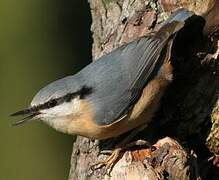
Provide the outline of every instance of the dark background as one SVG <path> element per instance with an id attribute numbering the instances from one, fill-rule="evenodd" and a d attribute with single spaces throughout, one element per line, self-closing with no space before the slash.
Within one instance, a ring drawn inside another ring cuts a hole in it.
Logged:
<path id="1" fill-rule="evenodd" d="M 91 19 L 87 0 L 2 0 L 0 2 L 0 99 L 0 144 L 0 179 L 5 180 L 37 180 L 41 179 L 50 180 L 60 180 L 67 179 L 70 163 L 70 158 L 72 149 L 73 137 L 59 133 L 40 122 L 33 122 L 20 127 L 11 127 L 11 123 L 18 119 L 9 117 L 10 114 L 29 105 L 33 97 L 38 90 L 50 82 L 74 73 L 90 62 L 91 58 L 91 40 L 90 27 Z"/>

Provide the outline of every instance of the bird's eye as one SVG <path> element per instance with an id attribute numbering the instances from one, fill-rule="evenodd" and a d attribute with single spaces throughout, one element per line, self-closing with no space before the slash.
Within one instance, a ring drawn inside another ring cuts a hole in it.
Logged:
<path id="1" fill-rule="evenodd" d="M 57 105 L 57 101 L 54 99 L 48 102 L 48 107 L 51 108 Z"/>

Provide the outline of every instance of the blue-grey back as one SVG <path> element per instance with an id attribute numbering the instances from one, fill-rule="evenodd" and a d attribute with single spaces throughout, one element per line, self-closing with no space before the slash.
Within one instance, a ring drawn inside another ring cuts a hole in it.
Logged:
<path id="1" fill-rule="evenodd" d="M 83 80 L 83 84 L 93 89 L 92 94 L 88 98 L 88 99 L 95 111 L 95 119 L 98 124 L 105 125 L 113 122 L 123 114 L 129 109 L 131 104 L 139 97 L 143 88 L 150 78 L 159 57 L 159 55 L 168 37 L 164 40 L 156 39 L 149 37 L 143 37 L 123 46 L 104 56 L 99 59 L 82 70 L 79 75 Z M 142 80 L 142 74 L 144 78 Z M 142 73 L 145 71 L 147 73 Z"/>
<path id="2" fill-rule="evenodd" d="M 112 123 L 128 111 L 131 106 L 137 101 L 140 96 L 143 89 L 148 82 L 157 72 L 162 64 L 162 58 L 160 58 L 161 52 L 171 36 L 184 26 L 184 21 L 192 15 L 192 13 L 186 10 L 179 10 L 178 12 L 171 16 L 171 18 L 165 22 L 163 26 L 157 34 L 153 36 L 140 38 L 130 43 L 126 44 L 107 54 L 87 66 L 75 75 L 66 77 L 60 80 L 55 81 L 39 91 L 33 100 L 30 106 L 36 106 L 40 104 L 49 101 L 50 99 L 62 97 L 69 93 L 73 93 L 78 91 L 85 86 L 91 88 L 92 92 L 86 98 L 92 106 L 94 111 L 96 124 L 103 125 Z"/>

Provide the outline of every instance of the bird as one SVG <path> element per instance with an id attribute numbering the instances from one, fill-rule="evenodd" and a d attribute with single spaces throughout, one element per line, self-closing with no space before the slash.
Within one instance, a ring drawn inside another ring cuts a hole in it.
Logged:
<path id="1" fill-rule="evenodd" d="M 162 96 L 166 89 L 173 79 L 173 68 L 171 64 L 171 50 L 174 39 L 178 32 L 184 27 L 187 20 L 195 14 L 193 12 L 185 9 L 180 9 L 175 12 L 163 23 L 158 31 L 146 36 L 138 38 L 115 49 L 96 60 L 91 63 L 74 75 L 68 76 L 50 83 L 39 91 L 34 97 L 29 107 L 11 114 L 16 117 L 22 115 L 26 117 L 13 125 L 20 125 L 38 119 L 57 130 L 67 134 L 84 136 L 93 139 L 102 140 L 118 136 L 132 130 L 149 124 L 152 120 L 154 115 L 158 109 Z M 110 157 L 107 161 L 110 165 L 115 158 Z"/>

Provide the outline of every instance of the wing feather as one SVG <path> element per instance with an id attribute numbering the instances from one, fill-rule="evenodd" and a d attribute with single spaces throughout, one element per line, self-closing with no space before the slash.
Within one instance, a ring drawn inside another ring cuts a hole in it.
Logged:
<path id="1" fill-rule="evenodd" d="M 90 100 L 95 108 L 96 114 L 95 121 L 100 125 L 105 125 L 110 124 L 124 115 L 137 100 L 140 96 L 143 89 L 153 75 L 155 75 L 158 68 L 156 69 L 157 64 L 163 64 L 158 62 L 161 52 L 167 41 L 168 37 L 162 39 L 154 37 L 143 37 L 126 45 L 119 48 L 107 55 L 98 60 L 97 61 L 99 69 L 92 70 L 92 75 L 87 74 L 86 77 L 93 77 L 89 82 L 94 82 L 89 86 L 96 87 L 93 95 Z M 97 72 L 94 74 L 93 72 Z"/>
<path id="2" fill-rule="evenodd" d="M 160 58 L 163 49 L 171 37 L 183 27 L 186 19 L 192 16 L 192 12 L 185 10 L 181 10 L 172 16 L 161 28 L 154 36 L 142 37 L 134 41 L 124 45 L 116 49 L 110 53 L 100 58 L 90 65 L 83 69 L 81 77 L 85 77 L 83 83 L 95 89 L 89 99 L 88 99 L 92 104 L 94 108 L 95 114 L 94 118 L 97 124 L 102 125 L 109 125 L 122 117 L 139 98 L 144 88 L 151 79 L 155 76 L 163 62 L 164 58 Z"/>

